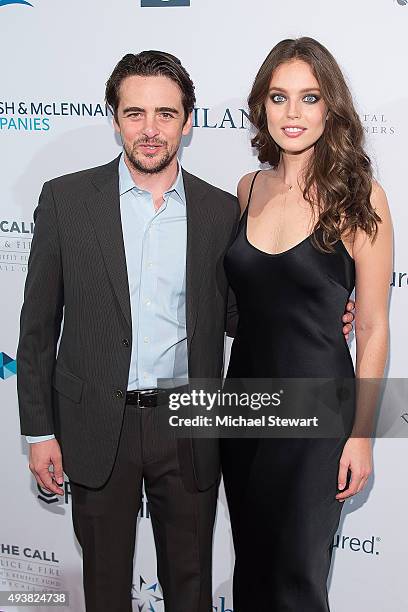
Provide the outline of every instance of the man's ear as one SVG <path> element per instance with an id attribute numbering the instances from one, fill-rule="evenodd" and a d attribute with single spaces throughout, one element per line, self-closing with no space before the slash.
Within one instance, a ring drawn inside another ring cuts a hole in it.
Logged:
<path id="1" fill-rule="evenodd" d="M 120 127 L 117 121 L 116 114 L 116 112 L 113 117 L 113 123 L 115 131 L 120 134 L 121 130 L 120 131 Z"/>
<path id="2" fill-rule="evenodd" d="M 183 127 L 182 133 L 184 136 L 188 135 L 191 130 L 193 121 L 192 117 L 192 113 L 190 113 Z"/>

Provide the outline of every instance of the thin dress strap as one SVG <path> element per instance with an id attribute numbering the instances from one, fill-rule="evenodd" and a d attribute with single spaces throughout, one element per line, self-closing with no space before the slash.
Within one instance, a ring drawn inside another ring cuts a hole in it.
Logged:
<path id="1" fill-rule="evenodd" d="M 258 170 L 254 175 L 253 179 L 252 180 L 249 193 L 248 198 L 246 209 L 247 211 L 251 198 L 255 181 L 258 175 L 261 171 L 262 170 Z"/>

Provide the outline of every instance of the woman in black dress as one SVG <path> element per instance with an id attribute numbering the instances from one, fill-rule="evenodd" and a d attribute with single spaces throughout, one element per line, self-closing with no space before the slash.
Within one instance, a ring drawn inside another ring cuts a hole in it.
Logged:
<path id="1" fill-rule="evenodd" d="M 353 363 L 339 323 L 352 290 L 356 287 L 356 379 L 382 378 L 387 355 L 388 333 L 388 294 L 392 265 L 392 229 L 386 197 L 380 185 L 373 180 L 370 161 L 363 149 L 363 129 L 340 68 L 328 50 L 312 38 L 281 41 L 267 57 L 259 71 L 249 97 L 250 119 L 257 132 L 252 142 L 261 162 L 268 162 L 272 168 L 244 176 L 238 186 L 238 198 L 243 212 L 237 236 L 226 256 L 225 266 L 238 308 L 239 319 L 226 379 L 287 377 L 341 379 L 354 379 Z M 224 483 L 230 512 L 236 559 L 234 575 L 234 612 L 328 612 L 327 579 L 330 566 L 332 539 L 338 527 L 343 500 L 362 490 L 372 469 L 371 439 L 362 435 L 359 420 L 364 418 L 357 403 L 355 419 L 343 438 L 294 438 L 223 439 L 221 448 Z"/>

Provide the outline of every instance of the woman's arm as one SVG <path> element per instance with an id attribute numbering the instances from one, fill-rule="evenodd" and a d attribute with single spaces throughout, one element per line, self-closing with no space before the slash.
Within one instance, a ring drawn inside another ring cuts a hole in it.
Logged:
<path id="1" fill-rule="evenodd" d="M 353 256 L 355 260 L 356 272 L 356 301 L 355 322 L 356 344 L 356 377 L 361 378 L 382 378 L 388 353 L 389 324 L 388 320 L 389 292 L 393 261 L 393 252 L 392 243 L 393 239 L 391 218 L 385 192 L 378 183 L 374 183 L 371 200 L 373 206 L 382 221 L 378 225 L 378 231 L 375 241 L 371 241 L 365 233 L 359 231 L 356 236 L 353 247 Z"/>
<path id="2" fill-rule="evenodd" d="M 351 469 L 352 479 L 349 488 L 335 497 L 341 501 L 360 491 L 364 486 L 372 470 L 371 437 L 379 392 L 388 354 L 389 328 L 388 316 L 389 292 L 393 261 L 393 239 L 392 224 L 386 196 L 384 191 L 378 183 L 374 183 L 371 198 L 372 205 L 381 219 L 375 240 L 371 241 L 365 232 L 359 230 L 356 234 L 353 246 L 353 256 L 356 268 L 356 301 L 355 318 L 357 397 L 355 418 L 351 435 L 344 448 L 340 464 L 338 483 L 339 489 L 344 489 L 348 470 Z"/>

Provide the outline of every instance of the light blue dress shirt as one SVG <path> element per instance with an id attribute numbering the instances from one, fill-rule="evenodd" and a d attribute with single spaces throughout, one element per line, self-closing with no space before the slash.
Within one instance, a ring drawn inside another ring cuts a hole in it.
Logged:
<path id="1" fill-rule="evenodd" d="M 128 390 L 154 388 L 158 386 L 158 379 L 183 379 L 174 384 L 183 384 L 188 378 L 186 315 L 186 255 L 187 233 L 186 198 L 180 164 L 177 178 L 169 190 L 164 193 L 162 206 L 156 211 L 151 193 L 140 188 L 135 184 L 122 154 L 119 164 L 120 209 L 129 286 L 132 324 L 132 348 L 128 384 Z M 40 436 L 26 436 L 27 441 L 31 443 L 52 439 L 53 435 Z"/>

